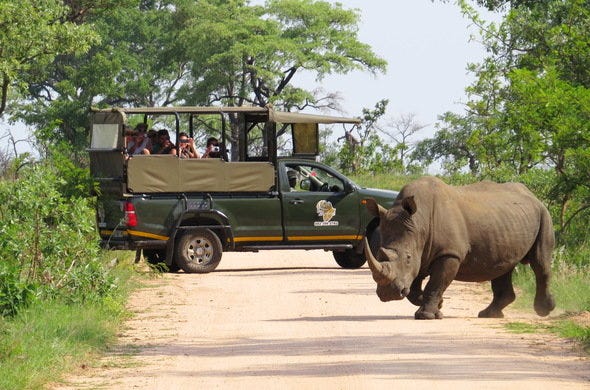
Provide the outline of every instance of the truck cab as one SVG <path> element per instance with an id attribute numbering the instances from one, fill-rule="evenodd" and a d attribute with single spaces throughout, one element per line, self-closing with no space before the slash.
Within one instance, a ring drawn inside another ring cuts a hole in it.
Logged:
<path id="1" fill-rule="evenodd" d="M 200 273 L 211 272 L 218 266 L 224 251 L 251 251 L 285 249 L 322 249 L 332 251 L 336 261 L 342 268 L 358 268 L 364 264 L 363 239 L 368 236 L 370 243 L 378 243 L 378 221 L 368 213 L 364 205 L 365 199 L 374 198 L 384 207 L 391 208 L 397 192 L 362 188 L 334 169 L 316 160 L 319 153 L 319 125 L 355 126 L 359 119 L 274 111 L 273 107 L 166 107 L 162 108 L 118 108 L 93 110 L 91 117 L 91 144 L 89 150 L 92 175 L 96 183 L 97 221 L 101 243 L 105 248 L 141 251 L 150 263 L 165 263 L 169 269 Z M 217 158 L 184 158 L 180 155 L 164 154 L 130 154 L 127 130 L 132 123 L 143 123 L 153 129 L 167 127 L 176 141 L 182 132 L 196 138 L 206 133 L 218 137 L 222 151 Z"/>

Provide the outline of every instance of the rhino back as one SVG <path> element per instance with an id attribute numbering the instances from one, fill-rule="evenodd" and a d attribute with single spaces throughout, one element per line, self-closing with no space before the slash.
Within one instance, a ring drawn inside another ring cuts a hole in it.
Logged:
<path id="1" fill-rule="evenodd" d="M 433 180 L 429 178 L 408 189 L 408 193 L 413 191 L 423 206 L 423 218 L 428 225 L 424 259 L 428 263 L 439 256 L 454 256 L 463 260 L 456 279 L 467 281 L 481 281 L 493 279 L 507 272 L 526 257 L 537 241 L 544 207 L 524 185 L 516 183 L 499 184 L 491 182 L 484 182 L 458 187 L 449 186 L 437 179 Z"/>

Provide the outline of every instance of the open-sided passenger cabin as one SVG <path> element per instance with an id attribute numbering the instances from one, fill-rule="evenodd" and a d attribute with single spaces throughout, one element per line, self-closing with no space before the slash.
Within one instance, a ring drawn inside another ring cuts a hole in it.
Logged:
<path id="1" fill-rule="evenodd" d="M 287 144 L 291 146 L 291 157 L 315 158 L 319 153 L 319 135 L 318 124 L 347 123 L 358 124 L 358 118 L 338 118 L 327 116 L 274 111 L 273 107 L 168 107 L 128 108 L 96 109 L 92 111 L 91 145 L 89 149 L 92 175 L 99 184 L 101 193 L 117 196 L 136 193 L 229 192 L 268 192 L 277 187 L 274 169 L 278 158 L 277 145 L 282 136 L 288 138 Z M 216 136 L 220 136 L 222 144 L 230 145 L 229 133 L 238 138 L 237 147 L 232 152 L 231 160 L 213 159 L 185 159 L 172 155 L 141 155 L 127 156 L 124 130 L 131 116 L 138 116 L 143 123 L 165 123 L 168 128 L 172 127 L 177 139 L 180 132 L 187 132 L 192 138 L 195 124 L 207 121 L 216 125 Z"/>

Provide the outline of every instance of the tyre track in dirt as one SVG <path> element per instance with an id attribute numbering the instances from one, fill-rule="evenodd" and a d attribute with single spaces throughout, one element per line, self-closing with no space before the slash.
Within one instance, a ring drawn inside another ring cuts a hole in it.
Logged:
<path id="1" fill-rule="evenodd" d="M 171 274 L 149 281 L 131 296 L 129 308 L 135 314 L 126 324 L 115 347 L 94 367 L 82 369 L 68 377 L 65 384 L 54 386 L 55 389 L 82 388 L 124 389 L 129 388 L 161 389 L 250 388 L 256 387 L 290 389 L 378 389 L 396 386 L 405 389 L 422 389 L 428 387 L 439 389 L 590 389 L 590 360 L 576 352 L 572 343 L 552 335 L 514 334 L 504 330 L 507 322 L 547 322 L 529 311 L 520 312 L 508 307 L 505 319 L 477 319 L 477 314 L 492 299 L 488 284 L 483 285 L 454 282 L 445 294 L 444 320 L 418 321 L 412 319 L 415 308 L 407 300 L 383 303 L 375 296 L 375 286 L 368 269 L 342 270 L 336 266 L 330 253 L 319 251 L 268 251 L 259 253 L 226 253 L 217 271 L 207 275 Z"/>

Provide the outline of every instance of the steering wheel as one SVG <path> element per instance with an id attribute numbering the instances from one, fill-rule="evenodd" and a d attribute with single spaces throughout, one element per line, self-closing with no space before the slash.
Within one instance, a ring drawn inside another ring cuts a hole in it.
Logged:
<path id="1" fill-rule="evenodd" d="M 322 192 L 327 192 L 331 191 L 329 189 L 329 184 L 327 182 L 323 182 L 320 187 L 319 191 Z"/>

